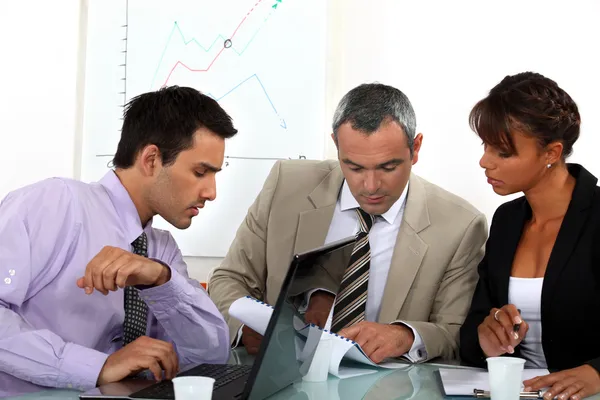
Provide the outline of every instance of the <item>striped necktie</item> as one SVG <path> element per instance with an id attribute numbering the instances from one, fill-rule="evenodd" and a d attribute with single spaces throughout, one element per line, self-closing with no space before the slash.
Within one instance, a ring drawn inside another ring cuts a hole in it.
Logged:
<path id="1" fill-rule="evenodd" d="M 367 297 L 370 263 L 370 250 L 368 234 L 373 224 L 373 217 L 358 207 L 356 210 L 360 226 L 360 230 L 357 234 L 357 239 L 350 258 L 349 265 L 344 273 L 339 291 L 336 297 L 331 330 L 337 332 L 346 327 L 351 326 L 365 319 L 365 309 Z"/>
<path id="2" fill-rule="evenodd" d="M 123 346 L 127 345 L 141 336 L 146 335 L 148 307 L 145 302 L 141 299 L 138 289 L 132 286 L 126 286 L 124 291 L 125 293 L 125 315 L 123 329 Z M 148 257 L 147 244 L 147 237 L 145 231 L 132 243 L 133 249 L 133 253 L 144 257 Z"/>

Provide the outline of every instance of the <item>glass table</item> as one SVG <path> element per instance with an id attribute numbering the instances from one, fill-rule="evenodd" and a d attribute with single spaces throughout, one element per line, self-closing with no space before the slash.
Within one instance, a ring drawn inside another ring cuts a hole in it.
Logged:
<path id="1" fill-rule="evenodd" d="M 456 399 L 466 400 L 470 397 L 458 396 L 454 397 L 444 396 L 436 371 L 440 368 L 461 368 L 454 363 L 425 363 L 427 364 L 409 365 L 404 369 L 390 370 L 379 370 L 375 373 L 344 379 L 339 379 L 331 375 L 326 382 L 297 382 L 272 396 L 271 399 L 304 400 L 321 399 L 336 400 L 345 400 L 362 399 L 369 400 L 400 399 L 404 400 L 413 399 L 417 400 Z M 54 389 L 6 399 L 33 400 L 53 400 L 57 399 L 78 400 L 79 391 Z M 248 355 L 244 349 L 237 349 L 233 351 L 229 362 L 233 364 L 249 364 L 253 363 L 253 357 Z M 600 394 L 587 399 L 600 400 Z"/>

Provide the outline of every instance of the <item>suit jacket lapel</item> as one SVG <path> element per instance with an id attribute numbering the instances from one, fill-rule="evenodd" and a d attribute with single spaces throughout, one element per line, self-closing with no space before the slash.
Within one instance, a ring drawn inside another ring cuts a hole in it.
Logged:
<path id="1" fill-rule="evenodd" d="M 419 232 L 428 227 L 430 223 L 425 187 L 416 175 L 411 174 L 409 188 L 403 217 L 397 238 L 385 287 L 378 322 L 383 323 L 388 323 L 396 320 L 410 289 L 427 250 L 428 246 L 419 236 Z"/>
<path id="2" fill-rule="evenodd" d="M 548 262 L 542 290 L 542 315 L 553 301 L 547 301 L 555 296 L 554 290 L 559 280 L 562 271 L 568 263 L 568 261 L 575 248 L 584 229 L 592 203 L 597 179 L 582 167 L 578 165 L 570 164 L 569 167 L 570 173 L 577 179 L 570 203 L 562 223 Z"/>
<path id="3" fill-rule="evenodd" d="M 300 213 L 298 227 L 294 247 L 294 253 L 301 253 L 323 245 L 325 241 L 333 215 L 337 201 L 339 192 L 342 186 L 343 180 L 343 175 L 339 166 L 336 166 L 308 196 L 309 199 L 315 208 Z"/>

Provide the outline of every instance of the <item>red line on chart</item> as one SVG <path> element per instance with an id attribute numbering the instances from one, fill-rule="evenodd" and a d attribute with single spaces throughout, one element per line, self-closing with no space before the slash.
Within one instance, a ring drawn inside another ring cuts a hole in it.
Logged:
<path id="1" fill-rule="evenodd" d="M 245 16 L 233 33 L 229 39 L 232 39 L 235 35 L 243 23 L 247 18 L 247 16 Z M 263 0 L 259 0 L 261 1 Z"/>
<path id="2" fill-rule="evenodd" d="M 209 71 L 212 66 L 224 51 L 226 47 L 223 47 L 218 53 L 208 66 L 207 68 L 203 69 L 194 69 L 188 66 L 179 60 L 175 64 L 170 71 L 165 81 L 162 86 L 165 87 L 174 71 L 179 64 L 191 72 L 205 72 Z M 264 0 L 258 0 L 252 8 L 246 15 L 242 20 L 229 38 L 229 40 L 233 39 L 233 38 L 247 18 L 252 12 L 258 4 L 259 4 Z"/>

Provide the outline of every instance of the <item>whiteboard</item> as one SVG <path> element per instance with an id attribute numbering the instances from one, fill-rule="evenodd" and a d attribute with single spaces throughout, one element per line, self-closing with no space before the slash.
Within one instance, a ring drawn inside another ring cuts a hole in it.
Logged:
<path id="1" fill-rule="evenodd" d="M 320 0 L 202 0 L 105 0 L 89 3 L 85 101 L 81 179 L 94 182 L 103 176 L 118 144 L 123 106 L 131 97 L 169 85 L 191 86 L 216 99 L 231 116 L 239 133 L 226 142 L 224 169 L 217 176 L 217 200 L 206 205 L 187 230 L 176 229 L 158 216 L 154 219 L 153 226 L 171 231 L 185 256 L 221 257 L 225 255 L 248 208 L 260 190 L 275 160 L 295 158 L 322 159 L 324 151 L 326 46 L 326 8 Z"/>

